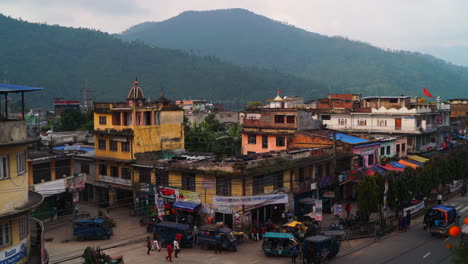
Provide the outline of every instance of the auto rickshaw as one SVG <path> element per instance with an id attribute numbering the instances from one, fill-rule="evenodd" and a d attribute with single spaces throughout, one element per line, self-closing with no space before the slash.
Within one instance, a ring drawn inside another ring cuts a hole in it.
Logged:
<path id="1" fill-rule="evenodd" d="M 467 247 L 468 247 L 468 225 L 467 225 L 463 226 L 463 227 L 461 231 L 460 246 Z"/>
<path id="2" fill-rule="evenodd" d="M 445 205 L 439 205 L 432 208 L 427 211 L 424 217 L 424 229 L 431 233 L 433 235 L 439 234 L 440 235 L 447 235 L 448 231 L 451 227 L 456 225 L 458 220 L 458 216 L 456 210 L 453 206 Z"/>
<path id="3" fill-rule="evenodd" d="M 146 228 L 147 232 L 150 233 L 154 231 L 155 225 L 161 221 L 158 216 L 158 215 L 151 215 L 149 216 L 144 216 L 140 218 L 140 224 L 147 227 Z"/>
<path id="4" fill-rule="evenodd" d="M 189 226 L 190 225 L 185 224 L 181 224 L 173 222 L 162 221 L 156 225 L 154 233 L 159 241 L 164 245 L 167 244 L 172 243 L 176 237 L 178 233 L 184 234 L 183 235 L 182 241 L 180 246 L 189 248 L 193 247 L 193 236 L 192 231 Z"/>
<path id="5" fill-rule="evenodd" d="M 228 227 L 221 224 L 207 224 L 200 227 L 197 235 L 198 239 L 198 244 L 203 248 L 208 248 L 216 245 L 216 237 L 219 233 L 222 237 L 222 241 L 221 248 L 227 250 L 237 251 L 237 241 L 232 230 Z"/>
<path id="6" fill-rule="evenodd" d="M 263 237 L 263 241 L 262 248 L 264 252 L 267 256 L 291 256 L 291 249 L 293 245 L 297 245 L 297 241 L 293 235 L 289 233 L 267 232 Z"/>
<path id="7" fill-rule="evenodd" d="M 309 237 L 304 240 L 302 252 L 303 254 L 303 264 L 309 264 L 313 263 L 315 264 L 320 263 L 327 258 L 333 257 L 337 255 L 340 249 L 341 242 L 335 237 L 318 235 L 318 236 Z"/>

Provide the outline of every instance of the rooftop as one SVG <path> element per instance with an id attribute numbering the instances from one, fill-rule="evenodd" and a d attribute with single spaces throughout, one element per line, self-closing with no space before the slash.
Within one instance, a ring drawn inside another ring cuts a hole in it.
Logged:
<path id="1" fill-rule="evenodd" d="M 371 99 L 380 99 L 378 98 L 383 99 L 408 99 L 412 97 L 409 96 L 365 96 L 367 97 L 362 97 L 362 100 Z"/>
<path id="2" fill-rule="evenodd" d="M 0 84 L 0 93 L 13 93 L 24 92 L 41 90 L 44 88 L 35 87 L 23 86 L 19 85 L 5 84 Z"/>

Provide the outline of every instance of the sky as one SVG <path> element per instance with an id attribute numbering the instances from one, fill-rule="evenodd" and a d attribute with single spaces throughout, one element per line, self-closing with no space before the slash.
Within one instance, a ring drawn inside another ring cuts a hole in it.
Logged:
<path id="1" fill-rule="evenodd" d="M 464 14 L 468 11 L 468 0 L 287 0 L 123 0 L 0 0 L 0 13 L 32 22 L 43 22 L 65 26 L 92 28 L 111 33 L 120 33 L 131 26 L 147 21 L 162 21 L 188 10 L 207 10 L 233 8 L 243 8 L 279 21 L 285 22 L 309 31 L 331 36 L 339 35 L 369 43 L 382 48 L 436 53 L 441 51 L 466 49 L 468 53 L 468 22 Z M 453 60 L 458 59 L 455 52 Z"/>

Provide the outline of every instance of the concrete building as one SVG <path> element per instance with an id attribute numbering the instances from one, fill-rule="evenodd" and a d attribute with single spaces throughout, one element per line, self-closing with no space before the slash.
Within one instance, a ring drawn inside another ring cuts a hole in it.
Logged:
<path id="1" fill-rule="evenodd" d="M 94 107 L 95 148 L 96 170 L 96 181 L 93 185 L 95 189 L 95 198 L 104 205 L 112 206 L 117 203 L 129 205 L 133 203 L 134 197 L 134 180 L 131 163 L 136 157 L 137 153 L 157 151 L 166 155 L 175 150 L 184 150 L 183 110 L 176 106 L 163 96 L 152 102 L 148 102 L 143 93 L 138 81 L 135 81 L 129 92 L 126 102 L 115 103 L 95 102 Z"/>
<path id="2" fill-rule="evenodd" d="M 66 108 L 72 108 L 70 109 L 80 110 L 80 101 L 74 100 L 54 100 L 54 115 L 57 116 L 61 116 L 61 115 Z"/>
<path id="3" fill-rule="evenodd" d="M 0 113 L 0 220 L 0 262 L 5 263 L 27 263 L 31 255 L 30 226 L 33 222 L 28 215 L 30 211 L 37 207 L 42 203 L 43 199 L 42 195 L 29 189 L 28 183 L 27 150 L 28 145 L 39 140 L 38 138 L 32 138 L 27 136 L 26 122 L 23 118 L 19 119 L 12 119 L 8 112 L 8 103 L 6 99 L 10 93 L 21 93 L 22 97 L 22 117 L 24 117 L 24 93 L 31 91 L 42 90 L 39 88 L 0 84 L 0 95 L 5 95 L 5 101 L 1 104 Z"/>

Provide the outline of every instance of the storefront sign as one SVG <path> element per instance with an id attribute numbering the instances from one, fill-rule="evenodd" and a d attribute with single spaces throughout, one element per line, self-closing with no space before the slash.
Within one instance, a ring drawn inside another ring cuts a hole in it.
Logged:
<path id="1" fill-rule="evenodd" d="M 199 193 L 183 190 L 179 190 L 179 195 L 178 200 L 191 202 L 200 203 L 201 203 L 201 194 Z"/>
<path id="2" fill-rule="evenodd" d="M 331 184 L 332 178 L 329 176 L 325 176 L 327 177 L 321 177 L 320 180 L 320 187 L 324 187 L 332 185 Z"/>
<path id="3" fill-rule="evenodd" d="M 213 199 L 213 204 L 216 205 L 258 205 L 262 204 L 264 205 L 271 204 L 275 204 L 288 203 L 288 198 L 287 194 L 274 194 L 272 195 L 268 195 L 246 196 L 215 196 Z"/>
<path id="4" fill-rule="evenodd" d="M 26 243 L 27 243 L 26 239 L 24 239 L 17 245 L 6 250 L 0 252 L 0 264 L 11 264 L 20 262 L 21 260 L 27 256 L 27 247 Z"/>
<path id="5" fill-rule="evenodd" d="M 215 179 L 213 178 L 202 178 L 202 188 L 207 189 L 214 189 L 216 188 Z"/>
<path id="6" fill-rule="evenodd" d="M 215 207 L 214 210 L 215 213 L 232 214 L 232 210 L 231 206 L 230 206 L 219 205 Z"/>
<path id="7" fill-rule="evenodd" d="M 177 200 L 177 197 L 179 197 L 179 190 L 178 188 L 168 187 L 164 187 L 160 188 L 161 197 Z"/>
<path id="8" fill-rule="evenodd" d="M 159 197 L 156 200 L 157 204 L 158 216 L 161 217 L 165 216 L 165 210 L 164 206 L 165 206 L 163 198 Z"/>
<path id="9" fill-rule="evenodd" d="M 403 211 L 403 215 L 406 215 L 407 211 L 410 211 L 411 214 L 413 214 L 423 209 L 424 209 L 424 201 L 421 201 L 421 202 L 417 204 L 410 207 L 404 209 Z"/>
<path id="10" fill-rule="evenodd" d="M 334 215 L 336 215 L 341 216 L 342 214 L 342 204 L 334 204 Z"/>
<path id="11" fill-rule="evenodd" d="M 322 221 L 322 200 L 318 199 L 316 200 L 315 201 L 315 220 L 318 221 Z"/>

